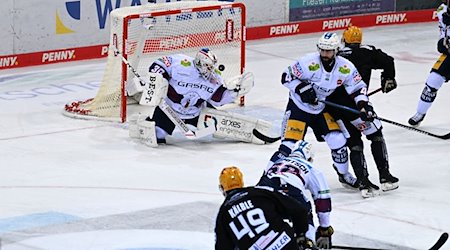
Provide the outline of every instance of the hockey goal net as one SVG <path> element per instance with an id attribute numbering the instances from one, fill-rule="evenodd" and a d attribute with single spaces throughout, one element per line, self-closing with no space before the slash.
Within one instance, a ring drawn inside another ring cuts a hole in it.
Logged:
<path id="1" fill-rule="evenodd" d="M 212 1 L 183 1 L 167 3 L 149 4 L 115 9 L 111 13 L 110 32 L 110 43 L 106 67 L 101 84 L 95 97 L 87 100 L 75 101 L 65 105 L 64 114 L 76 118 L 126 122 L 127 115 L 132 113 L 131 103 L 127 98 L 125 88 L 127 80 L 132 82 L 134 75 L 122 61 L 120 56 L 115 55 L 115 48 L 125 57 L 140 75 L 145 75 L 152 62 L 161 56 L 180 53 L 194 57 L 198 50 L 205 47 L 209 48 L 218 56 L 218 65 L 224 65 L 222 75 L 224 80 L 243 73 L 245 65 L 245 6 L 241 3 L 235 3 Z M 243 104 L 243 97 L 240 103 Z"/>

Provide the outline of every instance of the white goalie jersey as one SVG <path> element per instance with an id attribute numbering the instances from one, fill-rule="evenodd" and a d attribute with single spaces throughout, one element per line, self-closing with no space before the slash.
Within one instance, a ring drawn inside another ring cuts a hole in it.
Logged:
<path id="1" fill-rule="evenodd" d="M 219 71 L 215 69 L 213 76 L 206 80 L 199 72 L 194 65 L 193 58 L 182 54 L 177 55 L 165 56 L 161 57 L 150 66 L 149 71 L 153 73 L 157 73 L 161 74 L 167 79 L 169 84 L 167 94 L 166 101 L 179 116 L 182 119 L 189 119 L 198 116 L 203 108 L 206 107 L 206 101 L 215 106 L 221 106 L 234 101 L 236 97 L 236 92 L 226 89 L 223 85 L 223 81 Z"/>

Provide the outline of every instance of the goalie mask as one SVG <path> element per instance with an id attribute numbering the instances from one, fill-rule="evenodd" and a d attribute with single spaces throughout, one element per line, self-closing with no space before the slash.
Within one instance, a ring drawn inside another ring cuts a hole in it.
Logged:
<path id="1" fill-rule="evenodd" d="M 358 44 L 358 45 L 362 43 L 362 31 L 359 27 L 355 26 L 349 26 L 343 33 L 343 37 L 342 39 L 345 44 Z"/>
<path id="2" fill-rule="evenodd" d="M 194 60 L 194 64 L 197 69 L 204 79 L 209 80 L 213 74 L 216 67 L 217 61 L 216 55 L 213 53 L 207 48 L 203 48 L 199 51 L 198 51 L 196 55 Z"/>
<path id="3" fill-rule="evenodd" d="M 300 140 L 296 142 L 290 155 L 290 156 L 294 157 L 298 157 L 306 160 L 310 162 L 312 162 L 313 161 L 312 144 L 308 142 L 303 140 Z"/>
<path id="4" fill-rule="evenodd" d="M 230 166 L 223 169 L 220 174 L 219 179 L 219 188 L 224 195 L 229 191 L 237 188 L 241 188 L 244 186 L 243 179 L 243 175 L 239 168 L 238 168 L 234 166 Z"/>

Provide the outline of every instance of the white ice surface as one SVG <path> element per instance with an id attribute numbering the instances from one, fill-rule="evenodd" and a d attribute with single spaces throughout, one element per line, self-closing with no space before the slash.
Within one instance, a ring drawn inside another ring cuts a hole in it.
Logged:
<path id="1" fill-rule="evenodd" d="M 178 133 L 168 140 L 169 144 L 154 148 L 149 148 L 130 139 L 125 125 L 72 119 L 63 116 L 61 112 L 65 103 L 77 99 L 85 99 L 94 96 L 103 74 L 105 59 L 82 62 L 0 71 L 0 249 L 212 249 L 214 243 L 213 230 L 214 216 L 223 198 L 217 189 L 219 172 L 224 166 L 237 165 L 243 170 L 247 185 L 255 184 L 272 153 L 277 149 L 278 143 L 263 146 L 204 138 L 198 141 L 188 141 Z M 332 189 L 333 201 L 332 224 L 336 231 L 335 244 L 373 246 L 377 242 L 396 245 L 395 249 L 407 248 L 426 249 L 437 239 L 441 232 L 450 230 L 450 141 L 441 140 L 389 124 L 384 124 L 384 132 L 389 152 L 392 173 L 400 178 L 400 188 L 372 199 L 362 199 L 360 194 L 348 191 L 341 187 L 331 166 L 331 156 L 326 144 L 316 142 L 310 130 L 306 138 L 314 144 L 316 166 L 324 172 Z M 377 93 L 370 98 L 377 112 L 382 117 L 406 124 L 409 117 L 413 115 L 428 72 L 439 55 L 436 51 L 437 23 L 364 28 L 364 41 L 380 48 L 395 57 L 399 88 L 388 94 Z M 284 38 L 247 42 L 247 70 L 255 73 L 256 85 L 246 100 L 246 107 L 237 111 L 272 121 L 275 127 L 273 135 L 278 132 L 287 98 L 287 91 L 279 82 L 282 70 L 295 59 L 305 53 L 314 51 L 320 33 Z M 450 133 L 450 101 L 448 84 L 444 84 L 420 129 L 439 134 Z M 370 144 L 366 142 L 366 156 L 372 181 L 378 184 L 378 175 L 370 151 Z M 379 72 L 374 72 L 370 90 L 379 88 Z M 450 249 L 449 244 L 442 249 Z"/>

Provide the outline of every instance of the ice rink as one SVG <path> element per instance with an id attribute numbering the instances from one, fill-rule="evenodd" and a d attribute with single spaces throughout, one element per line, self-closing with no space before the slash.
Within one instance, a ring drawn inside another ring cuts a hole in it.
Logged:
<path id="1" fill-rule="evenodd" d="M 33 249 L 76 250 L 101 249 L 130 250 L 213 249 L 215 215 L 223 198 L 217 187 L 219 171 L 225 166 L 236 165 L 242 169 L 247 186 L 255 184 L 268 160 L 279 144 L 257 145 L 219 140 L 209 137 L 189 142 L 178 132 L 168 140 L 168 144 L 155 148 L 149 148 L 129 138 L 126 124 L 110 123 L 72 119 L 61 115 L 66 102 L 94 97 L 102 78 L 106 59 L 0 71 L 0 250 Z M 324 172 L 331 187 L 333 199 L 332 224 L 335 230 L 334 244 L 389 249 L 428 249 L 444 231 L 450 231 L 450 141 L 438 139 L 386 123 L 383 130 L 389 151 L 391 170 L 400 180 L 400 188 L 371 199 L 363 199 L 360 194 L 342 188 L 334 172 L 329 149 L 325 143 L 317 143 L 310 130 L 305 138 L 314 144 L 316 166 Z M 395 58 L 398 88 L 389 94 L 377 93 L 370 98 L 379 116 L 404 124 L 415 113 L 417 102 L 431 67 L 439 56 L 436 47 L 438 36 L 437 22 L 370 28 L 364 29 L 364 42 L 379 47 Z M 316 42 L 321 33 L 247 42 L 247 70 L 255 73 L 255 86 L 247 98 L 245 107 L 236 109 L 237 112 L 272 121 L 274 127 L 273 136 L 278 135 L 288 93 L 279 81 L 282 70 L 297 58 L 316 49 Z M 419 128 L 437 134 L 450 133 L 450 88 L 447 82 L 440 90 L 436 100 Z M 372 181 L 378 184 L 378 174 L 370 152 L 370 145 L 365 139 L 365 149 Z M 370 90 L 380 87 L 380 71 L 373 73 Z M 450 249 L 449 243 L 442 249 Z"/>

